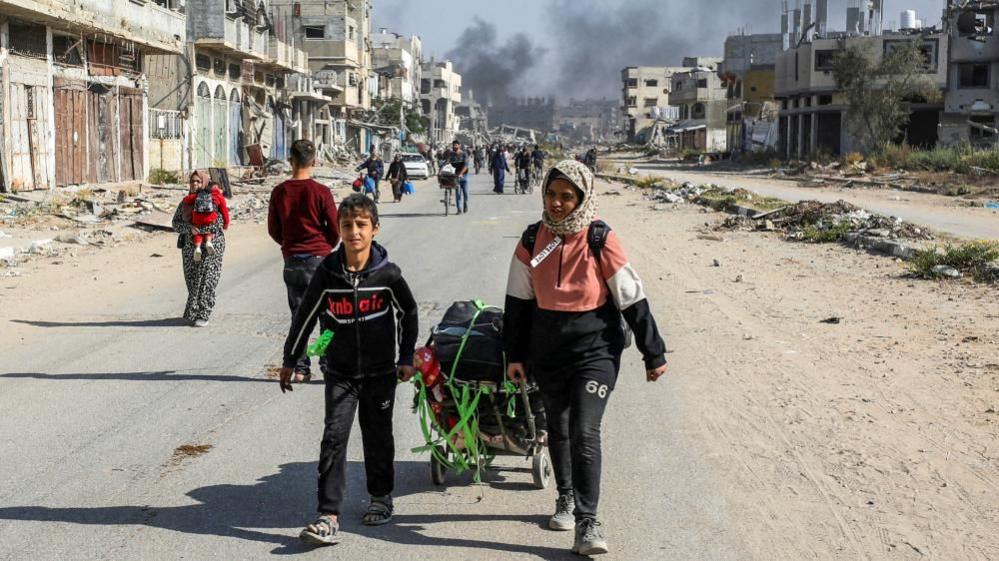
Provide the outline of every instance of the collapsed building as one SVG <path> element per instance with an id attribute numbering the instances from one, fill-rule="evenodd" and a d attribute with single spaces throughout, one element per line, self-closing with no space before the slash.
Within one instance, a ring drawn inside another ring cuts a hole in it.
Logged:
<path id="1" fill-rule="evenodd" d="M 489 123 L 493 126 L 505 125 L 525 129 L 532 129 L 546 134 L 555 129 L 556 105 L 554 98 L 510 98 L 500 101 L 493 101 L 487 110 Z"/>
<path id="2" fill-rule="evenodd" d="M 716 68 L 700 67 L 695 69 L 673 75 L 670 103 L 679 110 L 678 122 L 668 130 L 678 138 L 676 148 L 712 152 L 724 152 L 727 148 L 727 131 L 728 87 L 722 80 Z"/>
<path id="3" fill-rule="evenodd" d="M 556 114 L 556 132 L 563 138 L 572 142 L 593 141 L 604 142 L 614 140 L 617 133 L 620 121 L 619 104 L 614 100 L 603 99 L 581 100 L 571 99 L 566 105 L 557 107 Z"/>
<path id="4" fill-rule="evenodd" d="M 784 36 L 780 34 L 740 34 L 726 38 L 725 57 L 720 70 L 721 79 L 727 88 L 726 133 L 726 142 L 729 152 L 738 153 L 770 150 L 775 148 L 778 137 L 777 105 L 774 98 L 775 66 L 778 55 L 783 49 Z"/>

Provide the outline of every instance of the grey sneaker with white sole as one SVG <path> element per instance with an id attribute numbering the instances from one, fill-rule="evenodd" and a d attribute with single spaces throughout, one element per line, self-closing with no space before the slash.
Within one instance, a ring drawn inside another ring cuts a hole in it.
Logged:
<path id="1" fill-rule="evenodd" d="M 575 527 L 575 543 L 572 550 L 575 553 L 586 556 L 605 554 L 609 551 L 607 542 L 600 529 L 600 523 L 594 519 L 590 518 L 584 518 L 577 523 Z"/>
<path id="2" fill-rule="evenodd" d="M 573 493 L 561 494 L 556 501 L 556 507 L 554 515 L 549 519 L 549 528 L 558 531 L 568 531 L 574 529 L 575 525 L 574 513 L 575 505 Z"/>

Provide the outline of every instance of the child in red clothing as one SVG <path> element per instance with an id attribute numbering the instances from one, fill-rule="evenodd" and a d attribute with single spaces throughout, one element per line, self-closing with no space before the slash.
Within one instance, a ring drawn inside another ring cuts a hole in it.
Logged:
<path id="1" fill-rule="evenodd" d="M 199 262 L 203 259 L 202 245 L 206 246 L 204 251 L 210 255 L 214 255 L 214 247 L 212 242 L 213 234 L 202 229 L 215 223 L 220 213 L 223 219 L 223 230 L 227 229 L 230 222 L 229 212 L 226 200 L 218 183 L 212 182 L 184 198 L 184 203 L 192 208 L 191 218 L 193 243 L 195 247 L 194 262 Z"/>

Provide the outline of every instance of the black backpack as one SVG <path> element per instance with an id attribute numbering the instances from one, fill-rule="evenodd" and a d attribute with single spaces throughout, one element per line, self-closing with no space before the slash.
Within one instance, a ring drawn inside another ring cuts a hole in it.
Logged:
<path id="1" fill-rule="evenodd" d="M 587 243 L 596 258 L 598 265 L 602 270 L 602 251 L 611 230 L 610 226 L 601 220 L 595 220 L 590 224 L 587 235 Z M 538 235 L 542 222 L 538 222 L 528 226 L 521 238 L 521 245 L 533 256 Z M 633 335 L 630 327 L 621 314 L 620 321 L 624 348 L 629 348 L 633 342 Z"/>
<path id="2" fill-rule="evenodd" d="M 194 205 L 194 212 L 201 214 L 211 214 L 217 210 L 212 194 L 211 190 L 202 190 L 197 193 Z"/>
<path id="3" fill-rule="evenodd" d="M 503 327 L 503 309 L 486 305 L 476 301 L 456 302 L 449 307 L 440 323 L 434 328 L 431 337 L 444 374 L 450 376 L 454 371 L 454 379 L 461 381 L 488 381 L 501 384 L 505 378 L 505 360 L 502 331 Z"/>

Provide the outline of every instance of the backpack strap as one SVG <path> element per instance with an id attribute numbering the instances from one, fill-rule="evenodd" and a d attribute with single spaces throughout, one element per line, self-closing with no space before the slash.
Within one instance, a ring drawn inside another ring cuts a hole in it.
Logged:
<path id="1" fill-rule="evenodd" d="M 539 222 L 529 225 L 522 235 L 521 240 L 521 244 L 527 251 L 533 255 L 533 253 L 542 222 L 540 220 Z"/>
<path id="2" fill-rule="evenodd" d="M 610 226 L 601 220 L 595 220 L 590 224 L 588 232 L 587 241 L 590 248 L 597 259 L 599 264 L 602 257 L 602 251 L 606 244 L 607 239 L 611 230 Z"/>

